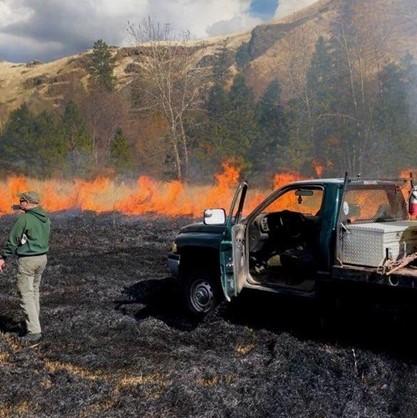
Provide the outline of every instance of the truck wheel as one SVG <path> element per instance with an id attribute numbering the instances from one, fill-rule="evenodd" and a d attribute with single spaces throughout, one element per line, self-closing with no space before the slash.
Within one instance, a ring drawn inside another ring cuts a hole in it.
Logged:
<path id="1" fill-rule="evenodd" d="M 214 280 L 207 272 L 191 272 L 186 275 L 184 282 L 184 295 L 186 307 L 190 313 L 196 316 L 203 316 L 214 310 L 218 303 L 219 303 L 220 297 L 219 289 Z"/>

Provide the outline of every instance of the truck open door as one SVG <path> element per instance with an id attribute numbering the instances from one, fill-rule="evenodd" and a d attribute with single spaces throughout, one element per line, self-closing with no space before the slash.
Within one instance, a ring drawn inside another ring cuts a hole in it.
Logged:
<path id="1" fill-rule="evenodd" d="M 242 289 L 245 279 L 244 274 L 245 256 L 246 252 L 245 237 L 246 225 L 241 223 L 242 212 L 248 186 L 246 182 L 241 182 L 235 193 L 226 222 L 226 226 L 223 238 L 220 245 L 220 257 L 221 283 L 226 300 L 230 301 L 232 297 L 237 296 Z"/>

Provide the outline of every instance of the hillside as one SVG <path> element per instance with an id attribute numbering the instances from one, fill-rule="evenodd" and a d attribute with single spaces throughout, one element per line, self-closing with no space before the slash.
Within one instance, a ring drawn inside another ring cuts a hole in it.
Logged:
<path id="1" fill-rule="evenodd" d="M 272 79 L 277 78 L 281 81 L 286 98 L 298 93 L 303 86 L 305 73 L 318 37 L 329 37 L 331 28 L 338 24 L 343 6 L 343 0 L 319 0 L 317 3 L 293 15 L 254 28 L 251 32 L 210 39 L 203 42 L 206 49 L 205 54 L 209 57 L 220 47 L 225 45 L 230 51 L 232 56 L 244 52 L 245 60 L 241 67 L 249 84 L 257 94 L 261 93 Z M 87 76 L 85 68 L 87 52 L 48 63 L 35 62 L 24 64 L 14 64 L 0 61 L 0 122 L 4 122 L 9 112 L 27 101 L 34 110 L 53 106 L 57 107 L 70 95 L 74 81 L 79 81 L 86 86 Z M 416 11 L 413 5 L 413 0 L 401 0 L 394 2 L 387 0 L 368 0 L 361 2 L 355 2 L 353 19 L 359 40 L 363 40 L 363 49 L 368 65 L 377 67 L 392 60 L 398 60 L 408 52 L 417 57 L 417 38 Z M 135 62 L 138 56 L 134 48 L 113 48 L 116 59 L 116 75 L 119 89 L 123 88 L 131 82 L 135 74 Z M 236 68 L 236 63 L 232 63 L 232 67 Z M 234 74 L 236 70 L 229 73 Z"/>
<path id="2" fill-rule="evenodd" d="M 287 95 L 292 96 L 303 86 L 304 74 L 310 63 L 310 59 L 317 40 L 320 36 L 328 39 L 332 27 L 340 23 L 343 0 L 322 0 L 294 15 L 266 25 L 259 26 L 253 30 L 249 44 L 251 61 L 246 70 L 246 75 L 250 85 L 257 91 L 262 91 L 273 78 L 278 77 Z M 363 42 L 363 54 L 375 68 L 393 60 L 398 61 L 408 52 L 417 57 L 417 18 L 415 8 L 412 0 L 401 0 L 394 2 L 387 0 L 367 0 L 362 2 L 354 1 L 354 23 L 358 41 Z"/>
<path id="3" fill-rule="evenodd" d="M 58 107 L 73 94 L 75 88 L 79 83 L 87 87 L 88 75 L 86 70 L 87 58 L 90 51 L 86 52 L 47 63 L 42 63 L 37 61 L 26 63 L 13 63 L 0 61 L 0 123 L 4 122 L 10 112 L 26 102 L 33 110 L 40 110 L 44 108 Z M 116 65 L 114 73 L 116 77 L 118 90 L 125 88 L 134 78 L 136 72 L 135 67 L 139 53 L 136 47 L 125 48 L 111 48 L 116 60 Z M 233 35 L 225 41 L 228 49 L 233 50 L 250 37 L 250 33 Z M 213 54 L 218 44 L 225 42 L 224 38 L 214 38 L 204 42 L 207 55 Z"/>

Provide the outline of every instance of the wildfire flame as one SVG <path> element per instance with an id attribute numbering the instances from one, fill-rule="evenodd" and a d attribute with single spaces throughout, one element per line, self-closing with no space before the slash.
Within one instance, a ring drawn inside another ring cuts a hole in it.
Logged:
<path id="1" fill-rule="evenodd" d="M 71 210 L 92 211 L 99 213 L 116 211 L 129 215 L 141 215 L 150 213 L 167 216 L 186 216 L 201 217 L 203 210 L 207 208 L 222 207 L 228 209 L 240 177 L 240 171 L 231 163 L 225 163 L 221 172 L 215 175 L 213 185 L 203 186 L 192 185 L 178 181 L 162 182 L 146 176 L 139 177 L 136 182 L 119 182 L 106 177 L 100 177 L 91 181 L 76 179 L 72 181 L 52 180 L 39 180 L 23 177 L 12 176 L 0 182 L 1 191 L 0 198 L 0 216 L 12 213 L 12 205 L 18 203 L 18 193 L 29 190 L 35 190 L 39 192 L 42 198 L 42 206 L 49 212 L 55 212 Z M 245 206 L 245 213 L 249 212 L 261 202 L 271 191 L 291 182 L 305 178 L 297 172 L 283 172 L 275 175 L 271 189 L 267 190 L 250 190 Z M 410 169 L 400 174 L 408 177 Z"/>
<path id="2" fill-rule="evenodd" d="M 222 171 L 214 176 L 214 184 L 210 186 L 200 186 L 184 183 L 179 181 L 161 182 L 146 176 L 139 177 L 135 183 L 117 182 L 109 178 L 101 177 L 91 181 L 76 179 L 72 181 L 52 180 L 42 181 L 24 177 L 10 177 L 0 183 L 2 190 L 0 197 L 0 215 L 12 214 L 12 205 L 17 203 L 19 193 L 29 190 L 35 190 L 39 192 L 42 198 L 42 206 L 49 212 L 54 212 L 70 210 L 93 211 L 98 213 L 116 211 L 129 215 L 139 215 L 151 213 L 168 216 L 189 216 L 200 217 L 205 208 L 222 207 L 228 209 L 240 177 L 240 171 L 230 163 L 224 163 Z M 246 205 L 247 210 L 254 208 L 272 190 L 260 191 L 252 191 Z M 291 181 L 302 178 L 296 173 L 283 173 L 275 175 L 274 188 Z"/>

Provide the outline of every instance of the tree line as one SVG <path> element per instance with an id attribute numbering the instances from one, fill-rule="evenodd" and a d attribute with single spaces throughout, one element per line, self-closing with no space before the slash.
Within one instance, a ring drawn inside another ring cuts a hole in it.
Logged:
<path id="1" fill-rule="evenodd" d="M 71 177 L 75 176 L 88 178 L 104 174 L 127 174 L 133 169 L 134 153 L 132 142 L 124 135 L 122 128 L 125 105 L 122 100 L 114 91 L 115 78 L 113 74 L 114 60 L 106 43 L 100 40 L 94 44 L 93 51 L 89 58 L 87 70 L 90 76 L 90 85 L 88 91 L 80 91 L 75 100 L 70 95 L 62 109 L 54 110 L 49 109 L 38 112 L 31 111 L 28 105 L 24 104 L 11 113 L 0 135 L 0 173 L 5 174 L 21 174 L 42 178 L 57 176 Z"/>
<path id="2" fill-rule="evenodd" d="M 0 135 L 0 172 L 35 176 L 43 178 L 57 175 L 89 177 L 109 173 L 122 176 L 150 174 L 152 158 L 159 178 L 205 180 L 220 168 L 223 161 L 228 160 L 238 165 L 246 177 L 260 183 L 279 170 L 295 170 L 307 175 L 314 175 L 314 164 L 320 165 L 327 176 L 339 176 L 345 173 L 382 176 L 397 175 L 400 169 L 416 167 L 417 135 L 417 66 L 413 57 L 407 54 L 400 62 L 388 62 L 384 64 L 363 52 L 363 43 L 351 23 L 351 9 L 346 5 L 341 20 L 336 21 L 329 37 L 318 39 L 313 56 L 303 72 L 303 84 L 289 99 L 283 99 L 281 82 L 275 78 L 258 98 L 245 82 L 245 61 L 240 62 L 240 70 L 231 77 L 230 66 L 236 59 L 225 46 L 219 49 L 210 63 L 196 59 L 196 51 L 204 46 L 186 47 L 188 38 L 171 44 L 171 28 L 158 26 L 149 21 L 130 30 L 138 45 L 147 44 L 139 56 L 136 78 L 126 93 L 115 90 L 114 58 L 107 44 L 100 40 L 95 43 L 86 68 L 90 76 L 88 91 L 71 98 L 61 109 L 34 113 L 25 104 L 11 114 Z M 135 130 L 130 127 L 132 120 L 138 119 L 142 123 L 146 118 L 161 128 L 143 138 L 143 146 L 138 146 Z"/>

